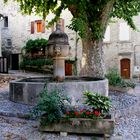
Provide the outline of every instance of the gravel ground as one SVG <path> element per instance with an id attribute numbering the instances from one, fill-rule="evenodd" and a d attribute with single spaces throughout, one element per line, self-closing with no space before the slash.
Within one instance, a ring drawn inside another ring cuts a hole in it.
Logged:
<path id="1" fill-rule="evenodd" d="M 90 136 L 85 136 L 69 135 L 66 137 L 60 136 L 59 134 L 49 133 L 43 133 L 38 131 L 38 122 L 33 120 L 27 120 L 16 117 L 21 117 L 28 114 L 33 106 L 29 106 L 12 102 L 8 100 L 8 96 L 9 92 L 8 90 L 8 86 L 5 86 L 0 88 L 0 140 L 95 140 L 93 139 L 100 140 L 104 140 L 101 138 L 97 138 L 97 139 Z M 110 92 L 110 97 L 112 101 L 113 107 L 111 111 L 111 112 L 115 119 L 115 128 L 113 136 L 112 135 L 111 140 L 140 140 L 140 96 L 131 95 L 124 93 L 116 93 Z"/>
<path id="2" fill-rule="evenodd" d="M 115 119 L 115 123 L 116 123 L 114 132 L 114 136 L 118 136 L 119 137 L 123 140 L 140 140 L 140 96 L 130 95 L 123 93 L 110 93 L 110 95 L 112 102 L 113 106 L 112 113 L 114 115 Z M 113 138 L 112 140 L 114 140 Z"/>

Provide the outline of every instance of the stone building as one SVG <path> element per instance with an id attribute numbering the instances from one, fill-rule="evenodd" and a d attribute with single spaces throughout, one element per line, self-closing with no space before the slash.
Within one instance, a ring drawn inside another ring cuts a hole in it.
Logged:
<path id="1" fill-rule="evenodd" d="M 4 15 L 4 19 L 0 21 L 1 28 L 0 30 L 1 34 L 0 41 L 2 52 L 2 54 L 0 49 L 0 55 L 9 56 L 9 69 L 18 69 L 20 59 L 21 49 L 26 43 L 29 39 L 44 38 L 48 39 L 50 34 L 55 28 L 54 26 L 50 28 L 46 28 L 48 23 L 43 21 L 40 17 L 33 15 L 30 16 L 26 15 L 21 15 L 18 4 L 11 1 L 8 4 L 4 6 L 3 1 L 0 1 L 0 14 Z M 110 68 L 117 68 L 123 78 L 130 78 L 134 75 L 139 74 L 140 66 L 140 32 L 133 31 L 123 20 L 119 20 L 113 19 L 113 22 L 110 23 L 107 29 L 104 40 L 104 57 L 106 69 L 107 70 Z M 82 45 L 81 41 L 76 33 L 68 28 L 67 24 L 68 26 L 72 17 L 71 13 L 67 10 L 64 10 L 61 16 L 60 23 L 62 26 L 62 30 L 68 34 L 69 38 L 70 46 L 71 46 L 70 55 L 66 58 L 75 62 L 75 67 L 71 65 L 67 65 L 69 75 L 70 74 L 78 74 L 82 65 Z M 136 16 L 138 17 L 134 17 L 134 20 L 138 29 L 140 29 L 140 16 Z M 54 16 L 50 14 L 47 18 L 48 21 Z M 78 70 L 74 73 L 72 73 L 75 69 Z"/>
<path id="2" fill-rule="evenodd" d="M 110 23 L 106 31 L 105 37 L 104 40 L 104 55 L 106 68 L 107 70 L 110 68 L 117 68 L 120 73 L 121 76 L 125 78 L 132 78 L 132 77 L 137 75 L 138 76 L 140 72 L 140 32 L 132 30 L 127 24 L 127 23 L 122 20 L 116 20 L 114 19 L 115 22 L 114 23 Z M 138 30 L 140 29 L 140 16 L 136 16 L 135 18 L 134 16 L 134 21 Z"/>
<path id="3" fill-rule="evenodd" d="M 6 57 L 7 57 L 8 55 L 10 64 L 9 67 L 11 69 L 19 69 L 19 65 L 21 50 L 22 48 L 26 43 L 29 39 L 43 38 L 48 39 L 49 36 L 51 32 L 55 30 L 55 25 L 50 28 L 46 28 L 48 23 L 43 21 L 41 17 L 33 15 L 27 16 L 29 15 L 22 15 L 19 11 L 19 7 L 17 3 L 12 2 L 12 0 L 8 3 L 8 4 L 4 6 L 4 2 L 0 1 L 0 13 L 4 15 L 4 19 L 0 22 L 1 26 L 1 39 L 2 55 Z M 65 10 L 61 15 L 60 20 L 61 21 L 59 21 L 62 26 L 62 30 L 66 32 L 67 33 L 69 37 L 70 47 L 71 47 L 70 54 L 67 58 L 67 60 L 71 60 L 71 61 L 76 63 L 76 65 L 78 68 L 79 71 L 80 69 L 80 62 L 79 62 L 81 57 L 82 47 L 78 47 L 76 46 L 81 46 L 81 40 L 77 41 L 78 39 L 78 35 L 73 31 L 68 28 L 67 25 L 69 25 L 70 21 L 72 17 L 71 13 L 67 10 Z M 50 14 L 47 18 L 49 22 L 53 16 L 53 15 Z M 70 71 L 73 69 L 71 65 L 68 65 L 68 69 L 72 69 Z M 80 52 L 78 55 L 76 53 Z"/>

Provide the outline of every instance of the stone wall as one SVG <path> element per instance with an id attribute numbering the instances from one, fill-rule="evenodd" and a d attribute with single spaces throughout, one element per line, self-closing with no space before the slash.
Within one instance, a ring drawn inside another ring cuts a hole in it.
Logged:
<path id="1" fill-rule="evenodd" d="M 8 3 L 8 4 L 4 6 L 1 0 L 0 11 L 4 16 L 8 16 L 8 27 L 4 27 L 4 20 L 1 22 L 2 26 L 1 30 L 2 36 L 2 50 L 13 53 L 13 54 L 20 53 L 23 46 L 26 44 L 27 40 L 32 39 L 40 38 L 44 38 L 48 39 L 48 38 L 52 31 L 52 28 L 46 28 L 45 32 L 43 33 L 38 33 L 37 34 L 36 29 L 34 34 L 31 34 L 31 22 L 34 21 L 41 20 L 41 17 L 40 17 L 33 15 L 30 16 L 26 15 L 21 15 L 19 11 L 19 7 L 17 3 L 12 2 L 12 0 Z M 76 33 L 68 28 L 67 25 L 69 25 L 70 21 L 72 17 L 71 13 L 67 10 L 66 10 L 61 14 L 61 18 L 65 19 L 64 20 L 64 31 L 68 34 L 69 38 L 69 42 L 71 47 L 70 56 L 67 57 L 67 59 L 75 60 L 75 58 L 76 56 L 78 60 L 77 62 L 78 72 L 80 69 L 81 57 L 82 51 L 81 42 L 79 39 L 78 44 L 76 41 L 78 37 Z M 47 20 L 52 18 L 52 14 L 47 17 Z M 8 43 L 8 40 L 11 40 L 11 44 L 9 47 Z M 76 50 L 78 52 L 78 56 L 76 52 Z M 47 22 L 46 25 L 47 27 Z"/>
<path id="2" fill-rule="evenodd" d="M 119 38 L 119 29 L 120 23 L 122 23 L 125 21 L 121 20 L 116 20 L 116 22 L 114 23 L 109 24 L 110 28 L 110 41 L 108 42 L 104 42 L 104 58 L 106 67 L 106 71 L 108 71 L 109 68 L 117 68 L 120 73 L 121 66 L 120 68 L 120 60 L 125 58 L 130 59 L 130 77 L 132 77 L 134 75 L 138 75 L 140 72 L 140 71 L 135 71 L 135 66 L 136 66 L 140 67 L 140 60 L 139 62 L 140 56 L 140 40 L 139 35 L 140 37 L 140 32 L 134 31 L 134 30 L 130 28 L 129 31 L 130 39 L 126 41 L 120 41 Z M 140 20 L 140 16 L 136 16 L 138 17 L 134 17 L 134 22 L 135 22 L 138 29 L 140 29 L 140 25 L 139 20 Z"/>
<path id="3" fill-rule="evenodd" d="M 8 74 L 0 74 L 0 88 L 4 86 L 8 86 L 8 85 L 11 80 L 15 80 L 23 78 L 25 78 L 25 76 L 20 76 Z"/>

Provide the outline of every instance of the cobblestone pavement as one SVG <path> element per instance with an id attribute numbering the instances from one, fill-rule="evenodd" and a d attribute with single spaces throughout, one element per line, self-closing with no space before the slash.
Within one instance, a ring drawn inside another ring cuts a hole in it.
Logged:
<path id="1" fill-rule="evenodd" d="M 15 103 L 8 100 L 8 96 L 9 92 L 8 86 L 4 85 L 3 87 L 0 87 L 0 140 L 103 140 L 103 138 L 96 138 L 92 136 L 85 136 L 69 135 L 66 137 L 60 136 L 59 134 L 49 133 L 43 133 L 38 131 L 38 122 L 33 120 L 27 120 L 16 117 L 21 117 L 29 113 L 29 112 L 32 107 L 30 105 L 30 107 L 26 105 Z M 113 136 L 112 135 L 111 140 L 140 140 L 140 89 L 140 85 L 137 85 L 136 89 L 131 94 L 123 93 L 116 93 L 110 92 L 110 97 L 112 101 L 113 107 L 111 111 L 115 119 L 115 128 Z"/>

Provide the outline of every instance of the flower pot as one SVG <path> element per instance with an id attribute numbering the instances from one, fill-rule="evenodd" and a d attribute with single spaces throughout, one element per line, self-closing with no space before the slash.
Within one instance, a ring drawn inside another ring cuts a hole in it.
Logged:
<path id="1" fill-rule="evenodd" d="M 42 127 L 44 126 L 40 126 L 40 130 L 42 131 L 53 132 L 65 132 L 69 133 L 84 134 L 101 134 L 110 136 L 113 133 L 114 129 L 114 120 L 112 119 L 95 119 L 79 118 L 75 118 L 65 119 L 65 118 L 63 119 L 58 122 L 49 124 L 49 125 Z"/>
<path id="2" fill-rule="evenodd" d="M 111 91 L 115 91 L 123 93 L 130 93 L 128 92 L 134 89 L 130 87 L 121 87 L 109 86 L 109 90 Z"/>

